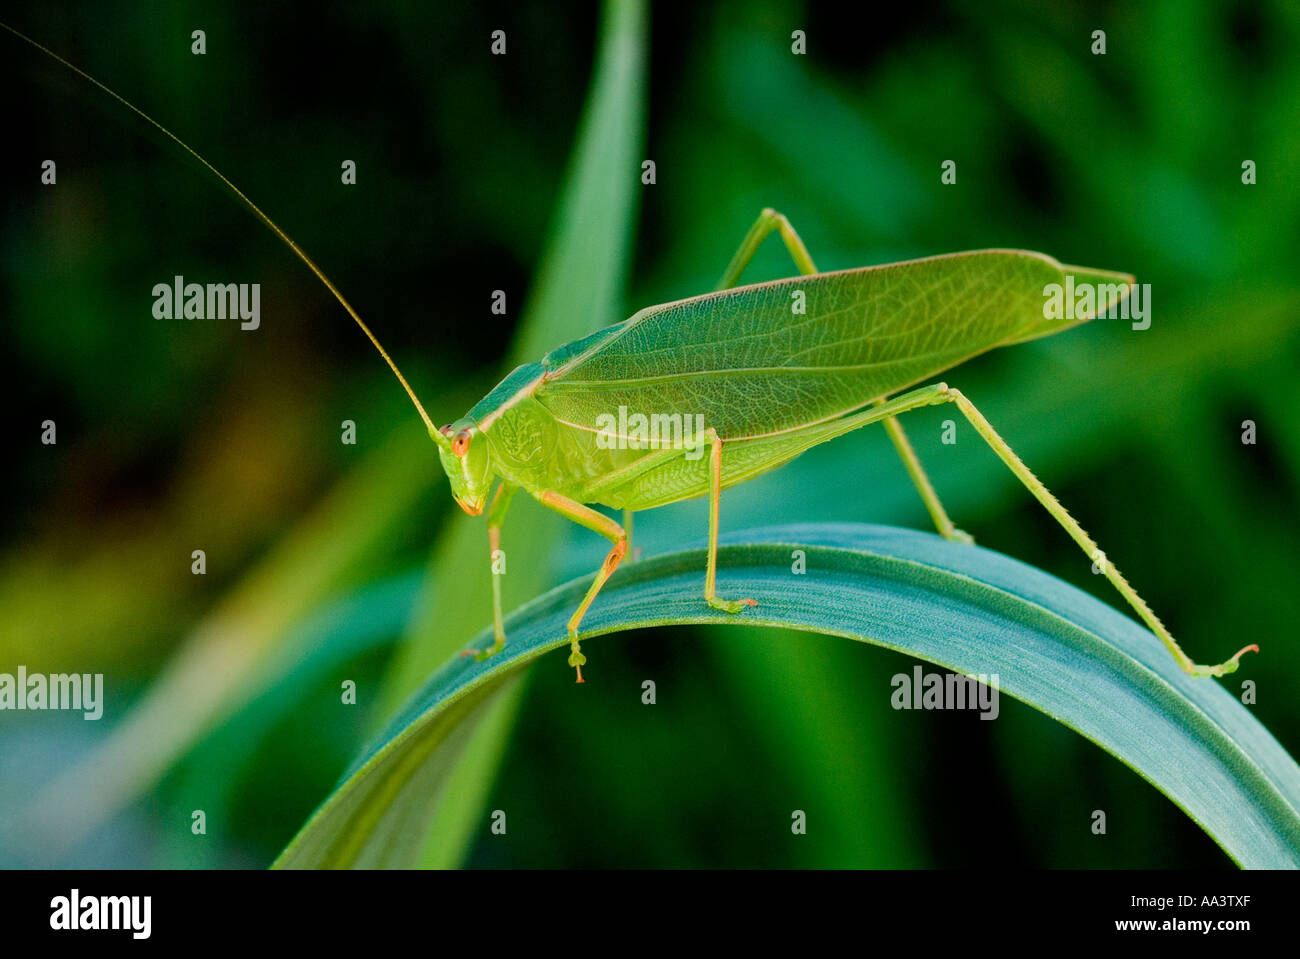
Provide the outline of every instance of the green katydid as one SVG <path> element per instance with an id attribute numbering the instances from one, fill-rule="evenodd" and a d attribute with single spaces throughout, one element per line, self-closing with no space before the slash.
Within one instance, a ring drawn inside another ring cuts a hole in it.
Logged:
<path id="1" fill-rule="evenodd" d="M 517 368 L 462 418 L 438 429 L 392 359 L 344 296 L 296 243 L 208 161 L 133 104 L 51 51 L 4 24 L 0 25 L 88 80 L 158 129 L 212 172 L 314 272 L 372 342 L 410 397 L 439 453 L 455 501 L 471 516 L 486 512 L 490 555 L 497 551 L 507 507 L 520 488 L 545 506 L 612 541 L 612 546 L 569 624 L 570 664 L 583 682 L 579 629 L 584 615 L 627 552 L 632 512 L 705 496 L 711 498 L 703 601 L 727 613 L 738 613 L 754 601 L 718 597 L 715 590 L 720 491 L 781 466 L 812 447 L 877 421 L 883 423 L 941 535 L 954 541 L 972 541 L 953 525 L 896 417 L 921 407 L 951 403 L 1107 577 L 1188 674 L 1217 677 L 1233 672 L 1249 645 L 1218 666 L 1196 665 L 1093 541 L 961 392 L 942 383 L 912 388 L 984 351 L 1049 335 L 1109 311 L 1129 294 L 1135 279 L 1128 274 L 1062 265 L 1044 254 L 1013 250 L 974 251 L 821 274 L 788 219 L 770 209 L 761 211 L 714 292 L 648 308 Z M 775 228 L 802 275 L 743 287 L 736 284 L 760 243 Z M 1095 309 L 1066 319 L 1050 318 L 1044 307 L 1046 288 L 1068 281 L 1096 286 Z M 505 646 L 499 579 L 493 575 L 494 644 L 474 655 L 489 658 Z M 703 435 L 688 436 L 679 426 L 660 436 L 626 424 L 700 422 Z M 592 505 L 624 510 L 623 526 Z"/>

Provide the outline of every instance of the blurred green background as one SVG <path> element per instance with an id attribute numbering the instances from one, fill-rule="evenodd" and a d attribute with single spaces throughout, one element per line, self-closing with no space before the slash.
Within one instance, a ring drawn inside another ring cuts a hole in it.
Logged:
<path id="1" fill-rule="evenodd" d="M 113 100 L 3 35 L 6 214 L 0 227 L 7 457 L 0 549 L 0 672 L 104 672 L 108 703 L 98 724 L 73 713 L 0 713 L 0 865 L 266 866 L 405 693 L 401 664 L 421 661 L 420 616 L 488 624 L 487 570 L 438 570 L 432 544 L 472 521 L 455 509 L 419 422 L 384 366 L 325 289 L 202 169 Z M 1292 3 L 897 4 L 850 23 L 834 7 L 787 3 L 665 5 L 650 12 L 643 142 L 629 171 L 638 206 L 627 278 L 553 277 L 560 289 L 609 280 L 620 310 L 574 321 L 593 330 L 646 305 L 709 290 L 762 206 L 787 213 L 823 270 L 989 246 L 1037 249 L 1070 263 L 1130 271 L 1152 286 L 1151 329 L 1106 320 L 978 359 L 944 377 L 966 393 L 1115 560 L 1196 660 L 1215 661 L 1249 641 L 1262 647 L 1226 685 L 1258 684 L 1257 715 L 1293 754 L 1300 743 L 1296 583 L 1300 578 L 1300 419 L 1291 384 L 1300 364 L 1300 188 L 1300 13 Z M 533 666 L 479 757 L 484 800 L 467 790 L 464 839 L 432 863 L 480 866 L 830 866 L 1227 867 L 1230 860 L 1173 805 L 1116 760 L 1041 714 L 1004 698 L 1000 718 L 891 710 L 889 678 L 913 661 L 840 639 L 739 629 L 651 631 L 591 642 L 587 684 L 577 689 L 561 654 Z M 390 4 L 50 3 L 7 15 L 11 22 L 135 102 L 206 156 L 306 249 L 366 317 L 439 421 L 455 419 L 499 377 L 550 231 L 592 71 L 601 12 L 593 5 Z M 954 447 L 938 442 L 945 409 L 916 412 L 905 424 L 955 521 L 980 541 L 1121 605 L 1071 542 L 962 423 Z M 928 519 L 881 429 L 830 444 L 724 498 L 724 529 L 803 520 L 862 520 L 928 528 Z M 153 320 L 151 288 L 178 273 L 198 282 L 260 282 L 262 328 L 242 333 L 235 322 Z M 705 535 L 703 502 L 638 515 L 637 539 L 650 552 Z M 596 568 L 606 547 L 577 528 L 546 546 L 549 585 Z M 112 759 L 98 777 L 73 774 L 141 703 L 129 754 L 159 750 L 141 769 Z M 105 814 L 56 843 L 23 825 L 34 801 L 57 817 L 99 804 Z M 769 240 L 746 279 L 789 275 L 787 253 Z M 462 574 L 481 584 L 460 603 L 445 577 Z M 507 810 L 508 836 L 490 835 L 488 811 Z M 163 710 L 156 697 L 179 672 L 189 676 Z M 790 810 L 807 811 L 809 835 L 790 835 Z M 57 160 L 58 185 L 40 185 L 40 163 Z M 507 55 L 488 53 L 492 30 L 507 31 Z M 640 185 L 640 158 L 656 161 L 656 184 Z M 1107 811 L 1108 835 L 1090 834 L 1092 810 Z M 357 185 L 340 184 L 342 160 L 357 161 Z M 44 419 L 57 421 L 58 445 L 40 444 Z M 956 160 L 957 184 L 940 185 L 940 163 Z M 206 30 L 207 54 L 191 55 L 191 30 Z M 807 55 L 791 55 L 791 31 L 806 31 Z M 208 574 L 190 574 L 190 551 L 202 548 Z M 340 443 L 342 420 L 357 422 L 357 445 Z M 492 290 L 506 291 L 508 314 L 490 313 Z M 641 704 L 643 680 L 657 682 L 657 705 Z M 1106 30 L 1106 55 L 1091 55 L 1093 30 Z M 357 683 L 357 705 L 339 702 L 344 680 Z M 1242 421 L 1255 421 L 1258 443 L 1242 445 Z M 205 810 L 207 834 L 192 833 L 192 810 Z M 1246 159 L 1257 163 L 1257 185 L 1240 181 Z"/>

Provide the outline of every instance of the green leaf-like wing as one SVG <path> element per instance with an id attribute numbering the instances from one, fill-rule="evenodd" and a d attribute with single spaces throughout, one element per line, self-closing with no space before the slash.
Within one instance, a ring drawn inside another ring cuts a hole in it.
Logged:
<path id="1" fill-rule="evenodd" d="M 701 415 L 726 440 L 782 432 L 836 417 L 942 372 L 972 356 L 998 346 L 1042 336 L 1090 318 L 1126 297 L 1132 276 L 1063 266 L 1049 256 L 1025 251 L 991 250 L 953 254 L 882 266 L 804 276 L 738 288 L 651 307 L 582 344 L 559 349 L 542 361 L 548 375 L 534 395 L 559 421 L 586 430 L 600 430 L 597 419 L 626 407 L 629 413 Z M 1057 320 L 1044 318 L 1045 287 L 1066 282 L 1067 272 L 1079 283 L 1098 284 L 1101 310 Z"/>
<path id="2" fill-rule="evenodd" d="M 880 644 L 970 675 L 997 675 L 999 689 L 1069 726 L 1115 755 L 1173 800 L 1242 866 L 1274 868 L 1300 866 L 1300 768 L 1256 718 L 1218 682 L 1184 675 L 1157 639 L 1138 624 L 1078 589 L 1014 560 L 981 548 L 948 543 L 935 535 L 877 526 L 835 524 L 770 528 L 729 535 L 719 553 L 719 591 L 758 598 L 759 607 L 736 617 L 713 610 L 701 600 L 703 548 L 669 553 L 618 570 L 584 620 L 583 639 L 637 627 L 690 623 L 784 626 Z M 564 624 L 590 583 L 583 577 L 537 598 L 508 618 L 505 651 L 482 664 L 458 656 L 433 675 L 347 775 L 276 862 L 281 868 L 403 866 L 415 861 L 430 807 L 446 783 L 450 762 L 471 731 L 475 706 L 494 698 L 526 663 L 568 643 Z M 791 589 L 790 549 L 806 550 L 807 574 Z M 597 681 L 601 644 L 586 643 L 590 681 Z M 477 638 L 480 646 L 492 642 L 490 629 Z"/>

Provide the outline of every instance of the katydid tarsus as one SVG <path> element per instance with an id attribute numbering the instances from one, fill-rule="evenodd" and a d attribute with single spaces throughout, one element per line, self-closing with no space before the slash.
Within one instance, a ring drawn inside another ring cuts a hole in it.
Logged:
<path id="1" fill-rule="evenodd" d="M 1135 278 L 1126 274 L 1062 265 L 1046 255 L 1020 250 L 975 251 L 821 274 L 788 219 L 769 208 L 761 212 L 713 292 L 648 308 L 516 369 L 463 417 L 439 429 L 389 355 L 341 292 L 293 240 L 207 160 L 127 100 L 47 48 L 0 24 L 98 87 L 175 142 L 219 179 L 310 268 L 372 342 L 405 390 L 435 444 L 455 501 L 471 516 L 487 512 L 489 556 L 497 551 L 508 505 L 521 488 L 543 505 L 610 540 L 613 545 L 568 624 L 569 662 L 583 682 L 579 630 L 583 617 L 627 552 L 632 512 L 708 495 L 710 503 L 703 601 L 720 610 L 737 614 L 754 601 L 715 595 L 720 491 L 780 466 L 812 447 L 878 421 L 884 425 L 940 534 L 957 542 L 972 540 L 953 525 L 896 417 L 932 405 L 953 403 L 1001 460 L 1099 568 L 1187 672 L 1200 677 L 1233 673 L 1249 645 L 1219 665 L 1195 664 L 1100 549 L 960 391 L 943 383 L 915 386 L 987 350 L 1046 336 L 1108 311 L 1129 293 Z M 740 277 L 761 242 L 776 229 L 801 275 L 739 288 Z M 1067 279 L 1096 286 L 1095 309 L 1063 319 L 1048 317 L 1044 290 Z M 488 649 L 466 653 L 489 658 L 506 644 L 499 579 L 492 576 L 494 641 Z M 625 424 L 672 423 L 664 436 Z M 595 509 L 597 505 L 624 511 L 624 525 Z M 702 423 L 702 435 L 687 435 L 680 423 Z"/>

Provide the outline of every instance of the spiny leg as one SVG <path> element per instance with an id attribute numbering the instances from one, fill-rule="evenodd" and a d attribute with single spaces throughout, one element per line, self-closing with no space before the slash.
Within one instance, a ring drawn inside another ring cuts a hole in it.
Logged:
<path id="1" fill-rule="evenodd" d="M 717 289 L 728 289 L 736 284 L 761 243 L 772 230 L 778 230 L 797 268 L 806 276 L 818 271 L 801 238 L 785 216 L 771 208 L 764 208 L 747 234 L 724 274 Z M 972 536 L 955 527 L 941 503 L 901 425 L 894 416 L 884 420 L 884 426 L 902 462 L 933 520 L 939 533 L 946 539 L 973 544 Z"/>
<path id="2" fill-rule="evenodd" d="M 477 661 L 482 661 L 494 655 L 503 648 L 506 640 L 503 621 L 500 575 L 495 570 L 496 554 L 500 547 L 500 532 L 506 512 L 514 495 L 518 491 L 518 487 L 503 480 L 498 486 L 489 505 L 486 517 L 492 580 L 494 643 L 484 651 L 466 650 L 462 652 L 462 656 L 474 655 Z"/>
<path id="3" fill-rule="evenodd" d="M 553 491 L 548 490 L 536 495 L 539 502 L 577 523 L 611 540 L 613 544 L 585 597 L 567 624 L 571 647 L 568 664 L 577 670 L 577 683 L 584 683 L 580 667 L 586 663 L 586 657 L 581 652 L 577 634 L 580 623 L 599 591 L 616 569 L 626 553 L 627 541 L 624 529 L 617 523 L 595 510 Z"/>
<path id="4" fill-rule="evenodd" d="M 711 426 L 705 433 L 711 445 L 710 456 L 710 474 L 711 480 L 709 526 L 709 537 L 705 588 L 705 599 L 711 607 L 730 613 L 736 613 L 748 606 L 758 606 L 757 602 L 752 599 L 730 601 L 717 598 L 715 591 L 721 481 L 721 461 L 722 441 Z"/>
<path id="5" fill-rule="evenodd" d="M 1214 666 L 1196 664 L 1185 653 L 1145 602 L 1106 557 L 1095 542 L 1069 514 L 1060 503 L 1025 465 L 970 401 L 959 390 L 944 387 L 947 401 L 954 403 L 985 441 L 1023 484 L 1069 534 L 1089 558 L 1098 558 L 1104 574 L 1172 654 L 1185 672 L 1195 676 L 1221 676 L 1234 672 L 1238 667 L 1240 657 L 1247 651 L 1259 652 L 1256 644 L 1247 645 L 1225 662 Z"/>

